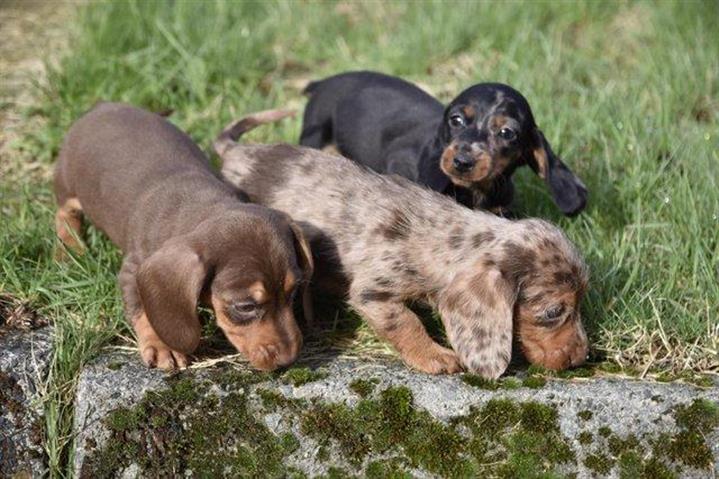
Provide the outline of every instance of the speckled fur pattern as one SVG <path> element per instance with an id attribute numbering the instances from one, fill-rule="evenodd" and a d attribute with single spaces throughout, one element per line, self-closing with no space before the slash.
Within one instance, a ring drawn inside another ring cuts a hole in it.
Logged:
<path id="1" fill-rule="evenodd" d="M 510 361 L 513 336 L 517 336 L 528 360 L 558 369 L 582 363 L 587 356 L 587 338 L 580 319 L 579 304 L 587 282 L 586 266 L 575 248 L 555 225 L 536 219 L 513 221 L 461 206 L 448 197 L 416 185 L 400 177 L 378 175 L 342 157 L 307 148 L 284 145 L 242 145 L 234 142 L 243 131 L 249 117 L 229 127 L 214 144 L 223 161 L 222 173 L 227 180 L 245 192 L 252 201 L 287 213 L 302 227 L 311 244 L 318 273 L 324 270 L 340 273 L 346 285 L 346 299 L 382 337 L 391 342 L 408 365 L 429 373 L 455 372 L 463 368 L 489 378 L 501 376 Z M 405 304 L 417 300 L 426 302 L 439 312 L 454 352 L 440 346 L 429 337 L 419 319 Z M 546 310 L 562 303 L 562 317 L 547 324 L 544 318 Z"/>

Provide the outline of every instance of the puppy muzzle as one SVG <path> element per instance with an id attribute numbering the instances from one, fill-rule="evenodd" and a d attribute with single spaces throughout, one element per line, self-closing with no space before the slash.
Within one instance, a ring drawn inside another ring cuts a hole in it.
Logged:
<path id="1" fill-rule="evenodd" d="M 477 161 L 472 155 L 468 153 L 463 152 L 456 155 L 453 159 L 453 166 L 455 170 L 461 173 L 465 173 L 470 171 L 475 166 Z"/>
<path id="2" fill-rule="evenodd" d="M 297 359 L 303 341 L 299 340 L 288 344 L 276 343 L 270 343 L 253 347 L 248 353 L 247 356 L 252 366 L 260 370 L 269 371 L 292 364 Z"/>

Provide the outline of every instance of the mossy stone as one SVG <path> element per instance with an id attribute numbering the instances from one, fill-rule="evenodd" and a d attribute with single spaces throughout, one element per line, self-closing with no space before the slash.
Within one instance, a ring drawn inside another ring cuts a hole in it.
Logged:
<path id="1" fill-rule="evenodd" d="M 255 419 L 248 407 L 246 386 L 266 377 L 260 374 L 237 374 L 222 372 L 215 375 L 213 382 L 218 385 L 232 377 L 232 391 L 220 397 L 211 391 L 211 383 L 180 377 L 170 379 L 168 390 L 148 392 L 140 402 L 131 408 L 117 408 L 104 419 L 111 436 L 101 448 L 92 452 L 84 463 L 81 475 L 85 477 L 115 477 L 131 463 L 137 464 L 145 476 L 169 476 L 178 471 L 190 470 L 200 476 L 209 477 L 225 475 L 246 476 L 283 477 L 285 470 L 281 460 L 299 445 L 287 437 L 279 438 L 269 431 L 265 425 Z"/>

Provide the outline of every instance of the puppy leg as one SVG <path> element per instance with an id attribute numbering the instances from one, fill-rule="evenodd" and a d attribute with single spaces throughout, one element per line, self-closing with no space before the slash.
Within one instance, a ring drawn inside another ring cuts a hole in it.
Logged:
<path id="1" fill-rule="evenodd" d="M 137 337 L 140 354 L 143 361 L 150 368 L 158 367 L 167 370 L 177 368 L 185 368 L 189 362 L 187 356 L 171 349 L 162 341 L 152 327 L 142 306 L 137 289 L 135 276 L 138 268 L 138 262 L 132 254 L 124 258 L 122 266 L 118 276 L 118 280 L 122 293 L 126 317 L 132 325 Z"/>
<path id="2" fill-rule="evenodd" d="M 85 247 L 80 239 L 82 223 L 82 206 L 77 198 L 68 198 L 58 209 L 55 216 L 55 225 L 56 233 L 61 242 L 69 249 L 78 254 L 84 253 Z M 59 244 L 55 251 L 55 258 L 59 260 L 64 259 L 66 253 Z"/>
<path id="3" fill-rule="evenodd" d="M 186 368 L 188 364 L 188 360 L 185 354 L 170 349 L 159 337 L 151 325 L 144 311 L 133 319 L 133 327 L 137 336 L 139 349 L 143 362 L 150 368 L 157 367 L 164 370 L 169 370 L 177 368 Z"/>
<path id="4" fill-rule="evenodd" d="M 351 305 L 366 318 L 369 323 L 381 337 L 389 341 L 399 353 L 406 364 L 415 369 L 429 374 L 456 373 L 462 369 L 458 358 L 452 350 L 439 345 L 429 336 L 419 318 L 402 303 L 375 301 L 371 302 L 351 301 Z"/>

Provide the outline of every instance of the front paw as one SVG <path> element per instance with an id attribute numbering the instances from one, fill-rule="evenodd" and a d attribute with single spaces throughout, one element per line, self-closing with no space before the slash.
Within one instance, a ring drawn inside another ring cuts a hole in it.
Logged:
<path id="1" fill-rule="evenodd" d="M 411 367 L 427 374 L 451 374 L 460 372 L 463 369 L 459 360 L 454 351 L 435 344 L 435 347 L 424 351 L 419 351 L 411 355 L 404 358 L 406 363 Z"/>
<path id="2" fill-rule="evenodd" d="M 159 340 L 148 342 L 140 345 L 140 354 L 145 365 L 150 368 L 157 368 L 165 370 L 183 369 L 187 367 L 189 361 L 185 354 L 172 350 Z"/>

